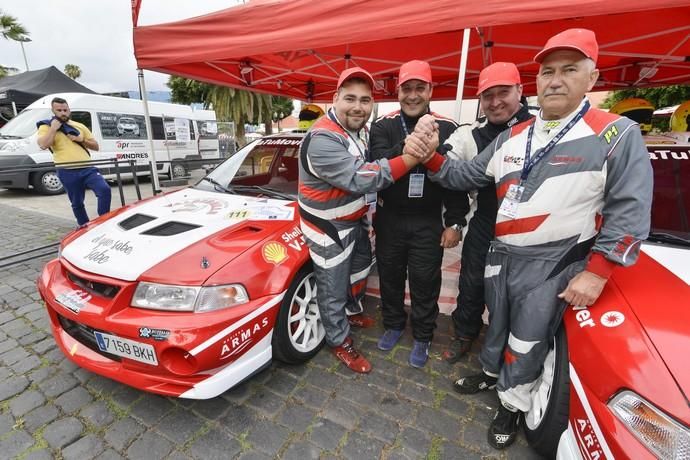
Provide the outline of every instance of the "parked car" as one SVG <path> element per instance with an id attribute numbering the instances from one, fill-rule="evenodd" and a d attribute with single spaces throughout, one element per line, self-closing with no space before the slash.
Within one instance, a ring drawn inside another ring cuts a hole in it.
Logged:
<path id="1" fill-rule="evenodd" d="M 690 174 L 689 145 L 652 144 L 648 145 L 655 176 L 654 199 L 652 213 L 652 234 L 642 246 L 639 260 L 633 267 L 615 269 L 599 300 L 589 308 L 569 306 L 545 364 L 541 379 L 532 392 L 533 408 L 525 417 L 524 424 L 526 437 L 531 446 L 547 458 L 572 459 L 654 459 L 690 459 L 690 368 L 687 352 L 690 348 L 690 227 L 688 219 L 690 212 Z"/>
<path id="2" fill-rule="evenodd" d="M 137 122 L 133 118 L 125 117 L 121 117 L 118 119 L 117 128 L 118 136 L 122 136 L 126 134 L 130 134 L 138 138 L 140 134 L 139 126 Z"/>
<path id="3" fill-rule="evenodd" d="M 102 375 L 140 389 L 166 395 L 198 399 L 213 398 L 269 365 L 273 357 L 292 363 L 304 362 L 321 348 L 325 334 L 317 308 L 315 280 L 296 211 L 297 150 L 302 136 L 275 136 L 259 140 L 234 155 L 194 186 L 139 202 L 96 219 L 84 229 L 73 232 L 62 241 L 58 258 L 46 264 L 38 281 L 39 291 L 46 304 L 53 334 L 61 350 L 76 364 Z"/>

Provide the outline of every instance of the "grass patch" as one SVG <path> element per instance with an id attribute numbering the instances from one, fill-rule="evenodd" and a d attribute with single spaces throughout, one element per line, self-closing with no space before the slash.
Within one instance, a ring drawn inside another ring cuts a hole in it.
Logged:
<path id="1" fill-rule="evenodd" d="M 427 454 L 425 458 L 427 460 L 441 460 L 442 450 L 441 446 L 442 440 L 440 437 L 434 437 L 432 440 L 431 445 Z"/>

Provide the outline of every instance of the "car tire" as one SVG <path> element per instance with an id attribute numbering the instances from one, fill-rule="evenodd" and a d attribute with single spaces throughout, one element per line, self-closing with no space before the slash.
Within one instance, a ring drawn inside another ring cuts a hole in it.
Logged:
<path id="1" fill-rule="evenodd" d="M 539 382 L 532 391 L 532 409 L 525 415 L 523 423 L 525 436 L 530 446 L 545 458 L 555 458 L 561 435 L 567 428 L 568 424 L 570 387 L 568 349 L 566 331 L 561 324 L 554 339 L 554 344 L 545 361 L 544 368 Z"/>
<path id="2" fill-rule="evenodd" d="M 302 363 L 312 358 L 324 344 L 325 332 L 320 316 L 316 296 L 316 279 L 311 268 L 307 267 L 298 272 L 285 295 L 281 304 L 273 334 L 272 342 L 273 356 L 281 361 L 291 364 Z"/>
<path id="3" fill-rule="evenodd" d="M 171 163 L 170 170 L 170 178 L 173 179 L 184 177 L 186 177 L 188 173 L 187 169 L 184 164 L 177 162 L 173 162 L 175 163 Z"/>
<path id="4" fill-rule="evenodd" d="M 45 195 L 58 195 L 65 192 L 64 188 L 55 170 L 39 172 L 33 174 L 31 180 L 34 190 L 38 193 Z"/>

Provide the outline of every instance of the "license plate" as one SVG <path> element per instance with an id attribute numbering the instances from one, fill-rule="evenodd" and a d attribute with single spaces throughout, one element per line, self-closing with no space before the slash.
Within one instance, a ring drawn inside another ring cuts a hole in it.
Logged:
<path id="1" fill-rule="evenodd" d="M 97 343 L 100 350 L 111 354 L 127 358 L 148 364 L 157 365 L 158 363 L 154 347 L 148 344 L 142 343 L 108 334 L 100 332 L 94 331 Z"/>

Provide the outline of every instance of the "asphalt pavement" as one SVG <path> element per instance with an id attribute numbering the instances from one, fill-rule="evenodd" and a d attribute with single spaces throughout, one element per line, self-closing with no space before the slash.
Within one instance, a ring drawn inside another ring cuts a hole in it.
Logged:
<path id="1" fill-rule="evenodd" d="M 452 390 L 453 379 L 478 372 L 477 345 L 469 357 L 452 367 L 440 360 L 440 353 L 449 339 L 450 317 L 441 314 L 427 366 L 419 371 L 406 364 L 412 342 L 410 330 L 390 354 L 376 350 L 376 341 L 382 332 L 377 298 L 367 297 L 366 311 L 380 319 L 377 327 L 354 332 L 355 341 L 373 364 L 372 374 L 356 375 L 343 366 L 324 348 L 306 365 L 289 366 L 278 362 L 246 382 L 214 399 L 203 401 L 168 398 L 142 392 L 77 367 L 62 354 L 52 338 L 46 312 L 35 287 L 35 279 L 50 256 L 38 257 L 0 269 L 0 458 L 38 459 L 49 458 L 206 459 L 491 459 L 537 459 L 522 437 L 505 452 L 494 451 L 486 442 L 486 431 L 497 405 L 497 398 L 491 393 L 469 396 L 459 395 Z M 23 192 L 0 191 L 0 266 L 3 257 L 56 242 L 75 226 L 66 196 L 48 197 L 40 205 Z"/>

